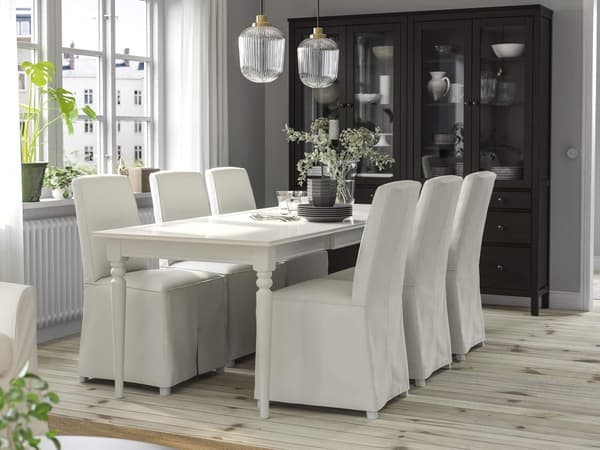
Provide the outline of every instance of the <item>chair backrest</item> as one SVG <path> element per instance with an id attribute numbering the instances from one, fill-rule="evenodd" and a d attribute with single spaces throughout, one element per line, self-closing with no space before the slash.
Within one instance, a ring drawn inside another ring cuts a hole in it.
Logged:
<path id="1" fill-rule="evenodd" d="M 205 171 L 206 185 L 209 197 L 212 214 L 222 214 L 248 210 L 256 209 L 256 205 L 250 180 L 245 169 L 234 167 L 217 168 L 209 169 Z"/>
<path id="2" fill-rule="evenodd" d="M 202 174 L 198 172 L 168 171 L 161 171 L 150 174 L 150 185 L 153 203 L 154 215 L 156 223 L 211 215 L 211 212 L 208 195 L 204 182 Z"/>
<path id="3" fill-rule="evenodd" d="M 489 205 L 496 177 L 495 173 L 487 171 L 482 171 L 468 175 L 463 182 L 455 214 L 448 258 L 448 270 L 468 269 L 478 272 L 483 233 Z"/>
<path id="4" fill-rule="evenodd" d="M 399 181 L 386 184 L 378 188 L 374 196 L 367 223 L 364 230 L 354 274 L 352 300 L 354 304 L 365 304 L 381 302 L 387 302 L 391 293 L 390 289 L 393 279 L 403 277 L 409 239 L 411 234 L 421 183 L 414 181 Z M 400 291 L 400 300 L 402 296 Z"/>
<path id="5" fill-rule="evenodd" d="M 418 203 L 406 267 L 404 282 L 404 286 L 415 286 L 421 283 L 445 282 L 448 254 L 454 216 L 463 178 L 452 175 L 430 179 L 424 183 Z"/>
<path id="6" fill-rule="evenodd" d="M 137 207 L 128 177 L 113 175 L 101 175 L 99 176 L 87 176 L 76 178 L 72 183 L 82 255 L 85 282 L 93 282 L 110 275 L 110 265 L 107 259 L 107 247 L 105 241 L 92 236 L 94 232 L 108 229 L 140 225 L 140 220 Z M 148 264 L 143 260 L 131 258 L 126 262 L 127 271 L 146 269 Z"/>

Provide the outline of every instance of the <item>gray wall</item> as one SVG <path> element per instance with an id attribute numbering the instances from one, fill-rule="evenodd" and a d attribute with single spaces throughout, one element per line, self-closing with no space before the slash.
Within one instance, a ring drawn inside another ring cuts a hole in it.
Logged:
<path id="1" fill-rule="evenodd" d="M 250 82 L 243 77 L 239 69 L 238 37 L 240 32 L 251 24 L 259 8 L 260 0 L 228 0 L 228 67 L 229 125 L 230 129 L 229 138 L 229 163 L 233 166 L 245 167 L 249 174 L 258 206 L 264 206 L 265 179 L 265 153 L 264 149 L 265 135 L 265 93 L 264 86 Z"/>
<path id="2" fill-rule="evenodd" d="M 452 8 L 461 8 L 541 3 L 554 10 L 553 61 L 552 135 L 551 162 L 552 166 L 551 217 L 551 289 L 556 291 L 575 292 L 580 290 L 580 191 L 581 169 L 580 160 L 568 160 L 565 155 L 566 149 L 572 146 L 581 150 L 582 72 L 582 0 L 551 0 L 539 1 L 499 0 L 457 0 L 450 3 Z M 288 119 L 288 76 L 286 72 L 281 78 L 265 87 L 265 202 L 272 205 L 274 190 L 288 187 L 288 160 L 287 147 L 281 130 Z M 322 15 L 333 15 L 444 9 L 449 7 L 449 2 L 442 0 L 405 0 L 401 2 L 390 0 L 329 0 L 321 5 Z M 313 1 L 266 0 L 266 12 L 271 22 L 282 29 L 287 36 L 289 17 L 300 17 L 315 16 L 315 6 Z"/>

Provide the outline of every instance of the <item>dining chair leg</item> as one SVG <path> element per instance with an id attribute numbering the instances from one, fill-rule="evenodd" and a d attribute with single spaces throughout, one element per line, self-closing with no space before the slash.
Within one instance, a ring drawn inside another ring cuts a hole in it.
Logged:
<path id="1" fill-rule="evenodd" d="M 418 387 L 424 387 L 426 386 L 426 382 L 425 379 L 415 379 L 415 386 Z"/>
<path id="2" fill-rule="evenodd" d="M 446 369 L 448 369 L 446 370 L 452 369 L 452 363 L 448 363 L 447 365 L 442 368 Z"/>
<path id="3" fill-rule="evenodd" d="M 374 420 L 378 419 L 379 415 L 377 411 L 366 411 L 366 415 L 368 420 Z"/>
<path id="4" fill-rule="evenodd" d="M 82 376 L 80 377 L 79 378 L 79 382 L 83 384 L 84 383 L 86 383 L 89 379 L 88 377 Z"/>
<path id="5" fill-rule="evenodd" d="M 460 354 L 455 354 L 455 360 L 459 362 L 465 361 L 465 354 L 459 353 Z"/>
<path id="6" fill-rule="evenodd" d="M 225 368 L 234 368 L 235 366 L 235 360 L 230 360 L 230 361 L 226 363 Z"/>
<path id="7" fill-rule="evenodd" d="M 215 372 L 220 375 L 223 375 L 225 372 L 225 367 L 223 367 L 215 369 Z"/>
<path id="8" fill-rule="evenodd" d="M 399 393 L 399 398 L 406 398 L 410 395 L 409 394 L 408 391 L 404 392 L 400 394 Z"/>
<path id="9" fill-rule="evenodd" d="M 165 387 L 167 388 L 159 388 L 160 397 L 161 396 L 167 396 L 171 395 L 171 388 L 169 387 Z"/>

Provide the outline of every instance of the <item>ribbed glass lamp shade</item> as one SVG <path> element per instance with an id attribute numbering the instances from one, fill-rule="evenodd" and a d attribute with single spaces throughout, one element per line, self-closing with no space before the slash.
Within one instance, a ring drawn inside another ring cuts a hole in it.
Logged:
<path id="1" fill-rule="evenodd" d="M 338 73 L 339 53 L 339 49 L 336 43 L 331 39 L 324 37 L 311 37 L 301 42 L 297 50 L 299 78 L 303 84 L 311 88 L 324 88 L 332 85 L 337 79 Z"/>
<path id="2" fill-rule="evenodd" d="M 279 78 L 283 72 L 284 64 L 285 42 L 285 38 L 282 32 L 276 27 L 263 25 L 249 27 L 242 31 L 238 39 L 240 62 L 240 69 L 245 78 L 256 83 L 266 83 L 271 82 Z"/>

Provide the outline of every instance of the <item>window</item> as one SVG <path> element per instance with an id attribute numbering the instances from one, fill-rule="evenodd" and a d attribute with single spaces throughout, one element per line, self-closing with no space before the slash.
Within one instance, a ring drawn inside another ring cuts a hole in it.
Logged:
<path id="1" fill-rule="evenodd" d="M 89 105 L 93 104 L 93 89 L 85 89 L 84 92 L 84 103 L 85 105 Z"/>
<path id="2" fill-rule="evenodd" d="M 158 168 L 159 149 L 156 144 L 156 93 L 163 89 L 158 83 L 156 51 L 154 47 L 155 30 L 160 28 L 162 2 L 157 0 L 57 0 L 52 2 L 52 7 L 41 8 L 47 0 L 17 0 L 15 20 L 19 57 L 18 62 L 40 60 L 41 55 L 54 62 L 56 69 L 55 82 L 75 94 L 79 106 L 90 105 L 97 114 L 96 120 L 90 121 L 84 114 L 77 118 L 73 134 L 69 135 L 64 126 L 51 127 L 44 139 L 39 157 L 53 165 L 85 166 L 99 173 L 115 173 L 119 156 L 127 165 L 139 160 Z M 25 104 L 28 93 L 24 85 L 25 77 L 19 77 L 20 101 Z M 43 29 L 55 30 L 58 24 L 58 33 L 39 33 Z M 133 123 L 122 128 L 121 121 Z M 110 42 L 116 43 L 113 52 Z M 114 83 L 106 83 L 114 76 Z"/>
<path id="3" fill-rule="evenodd" d="M 92 146 L 85 146 L 84 149 L 84 157 L 86 162 L 93 162 L 94 160 L 94 147 Z"/>

